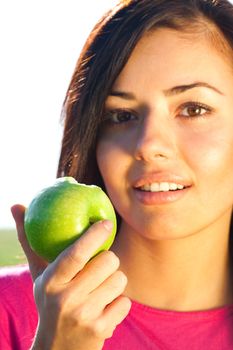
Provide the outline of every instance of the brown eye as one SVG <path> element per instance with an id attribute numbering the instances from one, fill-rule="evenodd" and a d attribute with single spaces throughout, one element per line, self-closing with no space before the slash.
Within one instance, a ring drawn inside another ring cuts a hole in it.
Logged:
<path id="1" fill-rule="evenodd" d="M 196 117 L 203 116 L 211 112 L 211 108 L 205 105 L 198 103 L 190 103 L 192 104 L 187 104 L 184 106 L 183 107 L 180 114 L 185 117 L 193 118 Z"/>
<path id="2" fill-rule="evenodd" d="M 123 112 L 117 112 L 113 113 L 112 118 L 114 122 L 118 123 L 127 122 L 131 120 L 132 118 L 132 116 L 130 112 L 126 112 L 122 111 Z"/>
<path id="3" fill-rule="evenodd" d="M 193 106 L 195 107 L 188 107 L 187 110 L 188 115 L 191 116 L 201 115 L 203 111 L 204 110 L 200 107 L 199 107 Z"/>
<path id="4" fill-rule="evenodd" d="M 107 117 L 106 119 L 110 122 L 114 124 L 128 123 L 127 122 L 137 119 L 136 118 L 136 117 L 131 111 L 123 110 L 114 110 L 109 112 L 108 111 Z"/>

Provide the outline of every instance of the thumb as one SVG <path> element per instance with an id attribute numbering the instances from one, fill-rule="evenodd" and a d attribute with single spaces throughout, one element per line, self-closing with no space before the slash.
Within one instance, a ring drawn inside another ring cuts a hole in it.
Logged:
<path id="1" fill-rule="evenodd" d="M 47 267 L 48 263 L 43 259 L 36 254 L 30 247 L 25 234 L 24 227 L 24 216 L 25 210 L 26 208 L 22 205 L 18 204 L 11 206 L 11 212 L 16 224 L 17 233 L 18 235 L 18 239 L 27 258 L 30 270 L 33 280 L 35 280 L 44 270 Z"/>

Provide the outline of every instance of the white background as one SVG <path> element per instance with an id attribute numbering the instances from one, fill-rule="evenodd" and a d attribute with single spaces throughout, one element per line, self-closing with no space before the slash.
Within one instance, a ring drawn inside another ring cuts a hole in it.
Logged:
<path id="1" fill-rule="evenodd" d="M 27 205 L 36 193 L 44 187 L 54 182 L 59 154 L 62 128 L 60 121 L 61 110 L 66 91 L 80 51 L 91 29 L 102 14 L 118 1 L 108 0 L 8 0 L 0 2 L 0 31 L 1 35 L 0 46 L 0 183 L 0 228 L 13 227 L 14 223 L 10 213 L 10 206 L 16 203 Z"/>
<path id="2" fill-rule="evenodd" d="M 118 2 L 118 0 L 0 0 L 0 98 L 0 227 L 13 227 L 14 223 L 10 213 L 10 206 L 16 203 L 28 204 L 35 194 L 44 187 L 54 182 L 55 178 L 60 145 L 62 128 L 60 121 L 60 114 L 63 101 L 75 64 L 81 49 L 92 27 L 105 11 Z"/>

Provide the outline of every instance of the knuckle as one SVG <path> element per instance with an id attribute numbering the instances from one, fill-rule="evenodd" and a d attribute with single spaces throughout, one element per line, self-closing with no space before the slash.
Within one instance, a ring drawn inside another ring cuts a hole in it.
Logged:
<path id="1" fill-rule="evenodd" d="M 127 279 L 125 275 L 122 271 L 116 271 L 110 278 L 108 282 L 107 287 L 111 293 L 112 292 L 119 294 L 123 292 L 127 283 Z"/>
<path id="2" fill-rule="evenodd" d="M 102 320 L 98 320 L 100 319 L 93 321 L 89 328 L 89 330 L 92 336 L 94 336 L 96 338 L 105 338 L 106 328 L 106 323 Z"/>
<path id="3" fill-rule="evenodd" d="M 76 309 L 75 317 L 77 324 L 77 325 L 82 326 L 86 326 L 90 317 L 90 313 L 88 309 L 83 305 L 79 307 L 77 311 Z"/>
<path id="4" fill-rule="evenodd" d="M 121 299 L 121 308 L 123 313 L 127 312 L 128 313 L 130 309 L 132 304 L 129 298 L 124 296 L 122 296 Z"/>
<path id="5" fill-rule="evenodd" d="M 68 251 L 67 252 L 67 259 L 69 264 L 69 261 L 72 265 L 74 264 L 78 266 L 84 266 L 86 262 L 86 258 L 83 252 L 79 249 L 74 249 L 78 247 L 71 247 L 74 248 Z"/>
<path id="6" fill-rule="evenodd" d="M 65 312 L 65 310 L 69 307 L 70 301 L 70 296 L 68 291 L 66 291 L 66 292 L 61 289 L 56 287 L 52 281 L 52 280 L 49 279 L 44 282 L 43 281 L 43 285 L 38 292 L 38 297 L 43 304 L 45 308 L 46 308 L 52 311 L 50 312 L 55 312 L 55 310 L 57 314 L 61 314 Z"/>
<path id="7" fill-rule="evenodd" d="M 120 261 L 118 257 L 111 251 L 106 251 L 104 252 L 103 253 L 104 261 L 106 265 L 110 265 L 116 269 L 119 267 L 120 263 Z"/>
<path id="8" fill-rule="evenodd" d="M 39 277 L 38 279 L 37 277 L 38 283 L 39 283 L 42 290 L 47 294 L 53 293 L 55 289 L 54 276 L 53 266 L 50 266 L 53 264 L 49 265 L 48 266 Z"/>
<path id="9" fill-rule="evenodd" d="M 40 284 L 40 288 L 44 291 L 45 294 L 50 294 L 54 290 L 52 278 L 49 277 L 47 273 L 46 275 L 46 271 L 40 276 L 40 280 L 39 278 L 38 283 Z"/>
<path id="10" fill-rule="evenodd" d="M 52 276 L 50 277 L 43 275 L 41 281 L 41 289 L 43 292 L 45 296 L 55 296 L 57 294 L 58 288 Z"/>
<path id="11" fill-rule="evenodd" d="M 126 275 L 120 270 L 119 270 L 117 271 L 116 271 L 115 275 L 116 275 L 118 282 L 122 284 L 122 285 L 126 285 L 128 280 Z"/>
<path id="12" fill-rule="evenodd" d="M 114 274 L 111 281 L 111 289 L 122 291 L 123 291 L 127 283 L 127 278 L 125 274 L 121 271 L 117 270 Z"/>
<path id="13" fill-rule="evenodd" d="M 53 284 L 50 280 L 46 280 L 44 281 L 43 282 L 43 289 L 45 294 L 48 295 L 53 294 L 54 290 Z"/>
<path id="14" fill-rule="evenodd" d="M 117 324 L 121 323 L 124 318 L 126 317 L 129 312 L 131 308 L 131 302 L 129 298 L 122 296 L 120 296 L 118 300 L 118 314 L 119 318 Z"/>

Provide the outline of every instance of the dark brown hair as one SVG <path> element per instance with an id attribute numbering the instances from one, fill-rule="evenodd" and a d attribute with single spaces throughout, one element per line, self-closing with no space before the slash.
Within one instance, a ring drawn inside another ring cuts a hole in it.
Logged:
<path id="1" fill-rule="evenodd" d="M 72 176 L 80 182 L 99 185 L 104 189 L 104 185 L 97 167 L 96 158 L 96 145 L 104 111 L 104 104 L 114 82 L 126 63 L 135 46 L 145 32 L 154 29 L 164 27 L 188 33 L 200 35 L 207 35 L 211 42 L 218 47 L 219 51 L 232 60 L 233 40 L 233 5 L 226 0 L 122 0 L 117 6 L 104 15 L 94 28 L 88 38 L 79 58 L 67 92 L 63 107 L 64 131 L 57 176 Z M 233 246 L 233 232 L 232 222 L 231 227 L 231 237 Z"/>
<path id="2" fill-rule="evenodd" d="M 226 0 L 129 0 L 122 1 L 114 8 L 104 15 L 91 32 L 81 53 L 65 98 L 63 109 L 64 125 L 64 131 L 57 176 L 72 176 L 80 182 L 97 184 L 104 187 L 97 167 L 95 153 L 99 130 L 104 110 L 104 104 L 114 82 L 124 66 L 136 44 L 145 32 L 153 28 L 166 27 L 185 32 L 199 33 L 199 35 L 207 35 L 222 51 L 227 45 L 231 52 L 233 48 L 233 5 Z"/>

